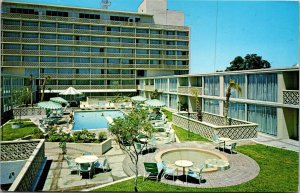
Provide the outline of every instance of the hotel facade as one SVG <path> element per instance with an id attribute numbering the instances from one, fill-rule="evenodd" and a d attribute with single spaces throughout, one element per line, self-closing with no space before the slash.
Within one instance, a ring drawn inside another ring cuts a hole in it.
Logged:
<path id="1" fill-rule="evenodd" d="M 36 98 L 41 91 L 41 86 L 45 77 L 50 77 L 46 86 L 46 100 L 71 86 L 84 93 L 85 97 L 107 97 L 119 94 L 132 96 L 138 94 L 150 98 L 151 93 L 157 91 L 161 100 L 165 102 L 169 109 L 175 111 L 187 109 L 191 112 L 196 111 L 195 97 L 191 94 L 193 89 L 198 90 L 202 111 L 222 115 L 225 98 L 225 90 L 230 79 L 235 80 L 242 88 L 242 95 L 237 95 L 234 90 L 230 99 L 229 113 L 230 117 L 257 123 L 259 132 L 280 139 L 299 139 L 299 68 L 271 69 L 230 72 L 222 72 L 206 74 L 189 75 L 190 28 L 184 25 L 184 14 L 180 12 L 167 10 L 166 0 L 144 0 L 139 7 L 137 12 L 130 12 L 36 4 L 11 2 L 2 2 L 2 23 L 1 76 L 1 114 L 11 111 L 11 90 L 28 84 L 28 77 L 33 74 Z"/>

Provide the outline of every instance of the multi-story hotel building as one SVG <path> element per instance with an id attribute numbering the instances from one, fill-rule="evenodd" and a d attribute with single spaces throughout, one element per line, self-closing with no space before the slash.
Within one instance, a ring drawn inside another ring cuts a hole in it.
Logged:
<path id="1" fill-rule="evenodd" d="M 187 107 L 191 113 L 196 111 L 195 97 L 192 93 L 192 89 L 198 89 L 198 95 L 203 111 L 215 114 L 223 115 L 223 111 L 226 89 L 231 78 L 240 85 L 243 93 L 239 96 L 233 88 L 230 99 L 229 112 L 229 117 L 256 123 L 258 124 L 258 132 L 281 139 L 292 139 L 299 140 L 299 66 L 294 68 L 249 70 L 232 72 L 224 72 L 190 75 L 168 76 L 141 78 L 138 88 L 140 95 L 150 98 L 150 94 L 156 91 L 160 94 L 160 100 L 164 101 L 167 107 L 175 111 L 181 110 L 186 111 Z"/>
<path id="2" fill-rule="evenodd" d="M 108 96 L 113 95 L 117 92 L 127 94 L 136 92 L 137 77 L 184 74 L 189 74 L 189 50 L 190 32 L 189 27 L 184 26 L 184 14 L 180 12 L 167 10 L 166 0 L 144 0 L 140 5 L 137 12 L 114 11 L 101 9 L 95 9 L 26 3 L 10 2 L 2 2 L 2 28 L 2 43 L 1 72 L 7 74 L 15 74 L 23 76 L 34 76 L 37 85 L 41 86 L 45 77 L 49 76 L 45 92 L 48 99 L 50 91 L 53 96 L 72 85 L 87 96 Z"/>

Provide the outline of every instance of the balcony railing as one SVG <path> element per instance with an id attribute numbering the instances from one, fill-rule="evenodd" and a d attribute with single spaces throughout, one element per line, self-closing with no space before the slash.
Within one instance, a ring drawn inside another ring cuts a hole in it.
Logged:
<path id="1" fill-rule="evenodd" d="M 75 88 L 76 89 L 81 90 L 98 89 L 109 89 L 113 90 L 124 89 L 136 89 L 136 85 L 46 85 L 46 90 L 63 90 L 69 88 L 71 86 Z"/>
<path id="2" fill-rule="evenodd" d="M 155 89 L 154 90 L 154 85 L 145 85 L 144 88 L 145 90 L 150 91 L 154 91 Z"/>
<path id="3" fill-rule="evenodd" d="M 202 94 L 202 87 L 195 87 L 183 86 L 179 86 L 178 89 L 178 93 L 183 94 L 188 94 L 192 95 L 192 93 L 193 95 L 192 90 L 195 89 L 198 91 L 198 96 Z"/>
<path id="4" fill-rule="evenodd" d="M 286 104 L 295 105 L 299 105 L 299 90 L 283 90 L 283 103 Z"/>

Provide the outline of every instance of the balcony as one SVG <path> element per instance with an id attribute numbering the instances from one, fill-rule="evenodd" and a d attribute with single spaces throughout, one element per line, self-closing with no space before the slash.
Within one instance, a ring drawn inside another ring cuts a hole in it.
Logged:
<path id="1" fill-rule="evenodd" d="M 283 90 L 283 104 L 295 105 L 299 105 L 299 90 Z"/>
<path id="2" fill-rule="evenodd" d="M 196 89 L 198 91 L 198 95 L 199 97 L 202 93 L 202 87 L 195 87 L 183 86 L 179 86 L 178 89 L 178 93 L 182 94 L 186 94 L 193 95 L 192 92 L 193 89 Z"/>
<path id="3" fill-rule="evenodd" d="M 154 90 L 154 85 L 145 85 L 144 89 L 145 87 L 145 90 L 150 91 L 154 91 L 155 89 Z"/>
<path id="4" fill-rule="evenodd" d="M 43 15 L 31 15 L 27 14 L 9 13 L 2 13 L 2 18 L 12 19 L 13 18 L 22 20 L 25 19 L 31 20 L 50 21 L 72 22 L 78 23 L 95 24 L 113 25 L 116 26 L 129 26 L 144 27 L 148 27 L 168 30 L 169 29 L 174 29 L 188 31 L 190 27 L 182 26 L 173 26 L 156 24 L 150 23 L 130 22 L 113 21 L 109 20 L 105 20 L 99 19 L 101 20 L 89 19 L 82 18 L 64 17 L 49 16 Z M 180 38 L 185 37 L 189 37 L 187 36 L 176 36 Z"/>

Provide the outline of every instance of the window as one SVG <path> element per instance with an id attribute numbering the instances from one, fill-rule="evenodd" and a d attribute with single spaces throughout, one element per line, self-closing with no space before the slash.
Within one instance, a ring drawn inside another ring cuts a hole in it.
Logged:
<path id="1" fill-rule="evenodd" d="M 231 89 L 231 97 L 234 98 L 245 98 L 245 94 L 244 90 L 245 86 L 245 75 L 225 75 L 224 77 L 223 92 L 223 96 L 227 95 L 226 94 L 226 91 L 230 80 L 234 80 L 235 82 L 235 83 L 239 84 L 242 90 L 242 93 L 240 94 L 239 95 L 235 89 Z"/>
<path id="2" fill-rule="evenodd" d="M 150 50 L 150 54 L 153 55 L 159 55 L 160 53 L 160 51 L 158 50 Z"/>
<path id="3" fill-rule="evenodd" d="M 133 60 L 127 59 L 122 59 L 121 63 L 124 64 L 133 64 Z"/>
<path id="4" fill-rule="evenodd" d="M 165 31 L 166 35 L 175 35 L 175 31 L 166 31 L 166 33 Z"/>
<path id="5" fill-rule="evenodd" d="M 92 35 L 91 40 L 91 41 L 98 42 L 103 42 L 106 40 L 104 38 L 100 37 L 93 37 Z"/>
<path id="6" fill-rule="evenodd" d="M 208 76 L 204 77 L 204 94 L 206 95 L 215 96 L 219 96 L 220 91 L 219 93 L 220 88 L 219 83 L 219 77 L 217 76 Z"/>
<path id="7" fill-rule="evenodd" d="M 32 33 L 23 33 L 23 38 L 38 38 L 38 34 Z"/>
<path id="8" fill-rule="evenodd" d="M 176 55 L 175 51 L 172 51 L 168 50 L 167 52 L 166 50 L 166 55 Z"/>
<path id="9" fill-rule="evenodd" d="M 41 45 L 40 48 L 42 50 L 52 51 L 56 51 L 56 46 L 50 46 L 46 45 L 48 46 L 44 45 Z"/>
<path id="10" fill-rule="evenodd" d="M 58 23 L 58 28 L 62 28 L 71 29 L 73 28 L 73 24 L 70 24 Z"/>
<path id="11" fill-rule="evenodd" d="M 140 22 L 141 19 L 139 18 L 135 18 L 135 22 Z"/>
<path id="12" fill-rule="evenodd" d="M 3 36 L 6 37 L 20 37 L 20 33 L 18 32 L 3 32 Z"/>
<path id="13" fill-rule="evenodd" d="M 131 54 L 134 53 L 133 49 L 121 49 L 121 53 L 127 53 Z"/>
<path id="14" fill-rule="evenodd" d="M 19 56 L 3 56 L 3 60 L 6 61 L 21 61 L 21 57 Z"/>
<path id="15" fill-rule="evenodd" d="M 67 57 L 60 57 L 58 58 L 58 62 L 60 62 L 65 63 L 63 62 L 68 63 L 72 63 L 73 62 L 73 58 Z"/>
<path id="16" fill-rule="evenodd" d="M 22 22 L 22 26 L 38 26 L 38 22 L 24 21 Z"/>
<path id="17" fill-rule="evenodd" d="M 177 51 L 177 55 L 181 56 L 184 55 L 188 55 L 188 52 L 186 51 Z"/>
<path id="18" fill-rule="evenodd" d="M 188 36 L 188 32 L 182 31 L 177 31 L 177 35 L 180 36 Z"/>
<path id="19" fill-rule="evenodd" d="M 72 74 L 73 73 L 73 69 L 67 68 L 59 68 L 58 71 L 59 74 Z M 59 81 L 60 81 L 60 80 L 59 79 Z"/>
<path id="20" fill-rule="evenodd" d="M 101 69 L 92 69 L 91 72 L 91 74 L 101 74 Z"/>
<path id="21" fill-rule="evenodd" d="M 161 41 L 159 40 L 150 40 L 150 44 L 161 44 Z"/>
<path id="22" fill-rule="evenodd" d="M 76 80 L 76 85 L 89 85 L 90 83 L 90 81 L 88 80 Z M 83 73 L 82 69 L 76 69 L 76 74 L 81 74 L 82 71 Z"/>
<path id="23" fill-rule="evenodd" d="M 20 45 L 18 44 L 4 44 L 4 49 L 20 49 Z"/>
<path id="24" fill-rule="evenodd" d="M 56 58 L 54 57 L 48 57 L 42 56 L 41 58 L 41 62 L 56 62 Z"/>
<path id="25" fill-rule="evenodd" d="M 133 28 L 121 28 L 121 31 L 124 32 L 129 32 L 134 33 L 135 32 Z"/>
<path id="26" fill-rule="evenodd" d="M 150 34 L 161 34 L 161 31 L 159 30 L 150 30 Z"/>
<path id="27" fill-rule="evenodd" d="M 165 63 L 167 65 L 175 65 L 176 64 L 175 60 L 166 60 Z"/>
<path id="28" fill-rule="evenodd" d="M 42 27 L 49 27 L 56 28 L 56 23 L 52 23 L 46 22 L 48 23 L 44 22 L 41 22 L 40 25 Z"/>
<path id="29" fill-rule="evenodd" d="M 188 42 L 182 41 L 177 41 L 177 45 L 182 46 L 188 46 Z"/>
<path id="30" fill-rule="evenodd" d="M 121 40 L 122 43 L 135 43 L 135 39 L 123 38 Z"/>
<path id="31" fill-rule="evenodd" d="M 108 69 L 107 72 L 107 74 L 120 74 L 120 70 L 118 69 Z"/>
<path id="32" fill-rule="evenodd" d="M 73 36 L 71 35 L 58 35 L 58 37 L 56 38 L 63 40 L 73 40 Z"/>
<path id="33" fill-rule="evenodd" d="M 148 50 L 137 49 L 136 52 L 136 54 L 140 55 L 144 55 L 148 54 Z"/>
<path id="34" fill-rule="evenodd" d="M 136 29 L 136 33 L 147 33 L 145 34 L 149 33 L 149 30 L 148 29 Z"/>
<path id="35" fill-rule="evenodd" d="M 166 45 L 175 45 L 175 41 L 166 41 Z"/>
<path id="36" fill-rule="evenodd" d="M 111 37 L 107 38 L 107 42 L 120 42 L 120 38 L 109 38 Z"/>
<path id="37" fill-rule="evenodd" d="M 36 45 L 23 45 L 22 48 L 24 50 L 38 50 L 38 46 Z"/>
<path id="38" fill-rule="evenodd" d="M 95 19 L 100 19 L 100 15 L 98 14 L 91 14 L 83 13 L 79 13 L 79 18 Z"/>
<path id="39" fill-rule="evenodd" d="M 90 69 L 79 69 L 79 74 L 90 74 Z"/>
<path id="40" fill-rule="evenodd" d="M 44 39 L 56 39 L 56 35 L 52 34 L 41 34 L 41 38 Z"/>
<path id="41" fill-rule="evenodd" d="M 148 60 L 136 60 L 136 64 L 148 64 Z"/>
<path id="42" fill-rule="evenodd" d="M 73 62 L 78 63 L 90 63 L 90 58 L 75 58 L 75 61 Z"/>
<path id="43" fill-rule="evenodd" d="M 31 14 L 38 15 L 38 12 L 36 11 L 33 10 L 35 9 L 31 9 L 17 8 L 10 8 L 10 13 L 14 13 L 27 14 Z"/>
<path id="44" fill-rule="evenodd" d="M 117 21 L 128 21 L 129 17 L 115 16 L 110 16 L 110 20 Z"/>
<path id="45" fill-rule="evenodd" d="M 58 46 L 58 51 L 73 51 L 73 47 L 69 46 Z"/>
<path id="46" fill-rule="evenodd" d="M 102 63 L 100 64 L 104 63 L 104 59 L 102 58 L 92 58 L 91 61 L 93 63 Z"/>
<path id="47" fill-rule="evenodd" d="M 46 11 L 46 15 L 51 16 L 57 16 L 64 17 L 68 17 L 68 12 L 54 11 Z"/>
<path id="48" fill-rule="evenodd" d="M 44 72 L 42 73 L 48 74 L 52 74 L 57 73 L 57 69 L 55 68 L 44 68 Z"/>
<path id="49" fill-rule="evenodd" d="M 148 40 L 146 39 L 136 39 L 136 43 L 144 44 L 148 44 Z"/>
<path id="50" fill-rule="evenodd" d="M 204 99 L 204 111 L 215 114 L 219 114 L 220 107 L 219 106 L 219 102 L 218 100 L 208 99 Z"/>
<path id="51" fill-rule="evenodd" d="M 104 52 L 104 48 L 91 48 L 91 52 Z"/>
<path id="52" fill-rule="evenodd" d="M 150 60 L 150 64 L 156 65 L 160 64 L 160 61 L 158 60 Z"/>
<path id="53" fill-rule="evenodd" d="M 177 65 L 188 65 L 188 61 L 183 61 L 179 60 L 178 62 L 177 60 Z"/>
<path id="54" fill-rule="evenodd" d="M 90 30 L 90 26 L 88 25 L 74 25 L 74 29 L 79 29 Z"/>
<path id="55" fill-rule="evenodd" d="M 75 47 L 75 51 L 80 52 L 90 52 L 90 48 L 88 47 Z"/>
<path id="56" fill-rule="evenodd" d="M 91 85 L 104 85 L 104 80 L 91 80 Z M 94 71 L 96 72 L 91 74 L 102 74 L 100 73 L 95 73 L 99 71 Z"/>
<path id="57" fill-rule="evenodd" d="M 3 22 L 4 25 L 20 25 L 20 21 L 12 20 L 8 20 L 4 19 Z"/>
<path id="58" fill-rule="evenodd" d="M 110 58 L 108 60 L 107 58 L 107 63 L 112 64 L 120 64 L 120 59 L 116 59 Z"/>
<path id="59" fill-rule="evenodd" d="M 115 27 L 111 27 L 110 30 L 110 31 L 115 32 L 120 32 L 120 28 Z"/>
<path id="60" fill-rule="evenodd" d="M 103 26 L 91 26 L 91 30 L 100 31 L 105 31 L 105 27 Z"/>
<path id="61" fill-rule="evenodd" d="M 107 48 L 106 51 L 108 53 L 120 53 L 120 49 L 114 48 Z"/>

